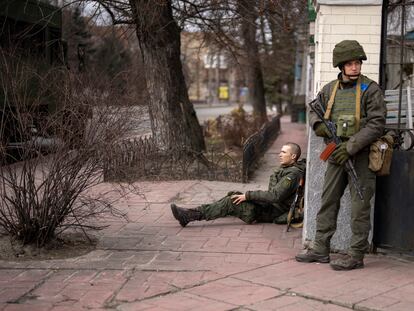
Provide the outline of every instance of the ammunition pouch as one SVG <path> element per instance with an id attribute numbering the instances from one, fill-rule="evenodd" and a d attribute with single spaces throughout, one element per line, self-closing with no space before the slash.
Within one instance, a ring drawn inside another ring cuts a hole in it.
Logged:
<path id="1" fill-rule="evenodd" d="M 339 115 L 337 122 L 336 121 L 337 127 L 337 136 L 341 137 L 342 138 L 348 138 L 355 134 L 357 132 L 356 125 L 356 117 L 353 115 Z"/>

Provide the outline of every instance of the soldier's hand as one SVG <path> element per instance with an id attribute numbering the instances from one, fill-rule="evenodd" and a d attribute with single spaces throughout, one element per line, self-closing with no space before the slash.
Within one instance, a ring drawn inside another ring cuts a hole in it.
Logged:
<path id="1" fill-rule="evenodd" d="M 348 160 L 350 156 L 346 149 L 346 142 L 343 142 L 339 144 L 333 152 L 332 155 L 335 160 L 338 164 L 342 165 Z"/>
<path id="2" fill-rule="evenodd" d="M 325 138 L 331 138 L 331 134 L 328 129 L 326 125 L 322 122 L 320 122 L 316 124 L 314 131 L 317 136 Z"/>
<path id="3" fill-rule="evenodd" d="M 243 202 L 246 201 L 246 197 L 245 194 L 236 194 L 231 196 L 232 202 L 237 205 L 238 205 Z"/>

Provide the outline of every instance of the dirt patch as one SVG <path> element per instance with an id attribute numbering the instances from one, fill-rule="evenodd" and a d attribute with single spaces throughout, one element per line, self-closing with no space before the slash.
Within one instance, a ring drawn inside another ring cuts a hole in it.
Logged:
<path id="1" fill-rule="evenodd" d="M 0 260 L 13 261 L 43 260 L 62 259 L 77 257 L 84 255 L 92 251 L 96 248 L 97 240 L 93 237 L 90 242 L 83 234 L 75 233 L 67 233 L 49 243 L 45 247 L 39 248 L 32 245 L 22 245 L 22 243 L 4 234 L 0 235 Z"/>

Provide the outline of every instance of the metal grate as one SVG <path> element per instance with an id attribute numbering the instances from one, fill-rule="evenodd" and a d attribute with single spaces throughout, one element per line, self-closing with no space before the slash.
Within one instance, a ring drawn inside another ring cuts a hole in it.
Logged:
<path id="1" fill-rule="evenodd" d="M 243 182 L 247 182 L 249 175 L 253 169 L 254 165 L 258 160 L 267 150 L 276 139 L 280 132 L 280 115 L 274 117 L 271 121 L 264 124 L 259 131 L 249 137 L 246 141 L 243 146 L 242 176 Z"/>

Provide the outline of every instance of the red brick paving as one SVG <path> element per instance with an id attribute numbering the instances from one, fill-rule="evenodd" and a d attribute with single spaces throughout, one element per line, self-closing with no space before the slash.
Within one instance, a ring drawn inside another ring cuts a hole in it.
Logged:
<path id="1" fill-rule="evenodd" d="M 42 310 L 60 311 L 88 309 L 93 310 L 307 310 L 341 311 L 348 309 L 371 311 L 376 310 L 414 310 L 414 263 L 379 255 L 367 255 L 365 268 L 348 272 L 335 272 L 326 264 L 305 264 L 295 262 L 294 257 L 301 247 L 301 230 L 297 228 L 285 233 L 285 226 L 270 224 L 245 225 L 242 221 L 231 217 L 210 222 L 195 222 L 182 229 L 172 216 L 168 205 L 173 201 L 188 208 L 220 198 L 230 190 L 265 189 L 281 145 L 287 141 L 296 141 L 302 146 L 305 155 L 307 143 L 304 125 L 290 123 L 283 117 L 281 135 L 266 155 L 252 182 L 248 184 L 200 181 L 158 182 L 144 182 L 135 184 L 146 197 L 130 194 L 121 200 L 117 207 L 129 213 L 129 222 L 114 218 L 104 219 L 110 226 L 99 233 L 98 249 L 81 257 L 62 260 L 16 262 L 0 260 L 0 310 Z M 110 189 L 111 185 L 105 184 L 101 188 Z"/>

